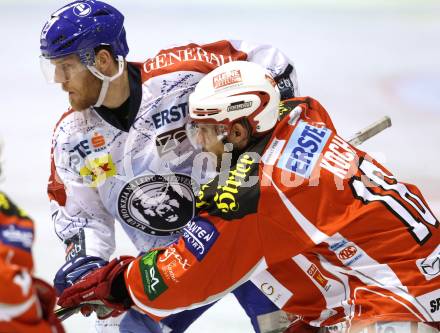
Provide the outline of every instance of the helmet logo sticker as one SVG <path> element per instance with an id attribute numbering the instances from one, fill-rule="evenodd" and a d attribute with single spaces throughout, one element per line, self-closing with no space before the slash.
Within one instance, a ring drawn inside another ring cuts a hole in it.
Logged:
<path id="1" fill-rule="evenodd" d="M 227 108 L 227 110 L 228 112 L 241 110 L 247 108 L 251 108 L 253 104 L 253 102 L 251 101 L 238 101 L 240 102 L 235 102 L 230 104 Z"/>
<path id="2" fill-rule="evenodd" d="M 213 77 L 213 83 L 214 89 L 216 89 L 220 88 L 240 82 L 242 82 L 242 78 L 241 75 L 240 70 L 233 69 L 232 71 L 221 73 Z"/>
<path id="3" fill-rule="evenodd" d="M 79 3 L 73 8 L 73 12 L 76 16 L 83 17 L 88 16 L 91 12 L 92 10 L 90 5 L 86 3 Z"/>

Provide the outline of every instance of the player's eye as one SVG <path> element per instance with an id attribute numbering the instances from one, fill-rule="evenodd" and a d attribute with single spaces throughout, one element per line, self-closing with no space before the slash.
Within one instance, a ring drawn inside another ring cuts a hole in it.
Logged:
<path id="1" fill-rule="evenodd" d="M 65 63 L 61 65 L 62 70 L 65 71 L 70 71 L 72 69 L 72 65 L 70 64 Z"/>

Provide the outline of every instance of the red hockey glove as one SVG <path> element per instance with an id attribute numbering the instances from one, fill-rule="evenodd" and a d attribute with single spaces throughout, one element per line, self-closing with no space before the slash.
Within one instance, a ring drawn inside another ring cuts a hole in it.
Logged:
<path id="1" fill-rule="evenodd" d="M 57 304 L 64 308 L 75 307 L 84 304 L 84 312 L 88 312 L 86 308 L 90 308 L 90 302 L 96 304 L 96 301 L 101 301 L 104 305 L 93 306 L 93 310 L 100 308 L 104 313 L 97 313 L 100 318 L 106 318 L 112 316 L 116 316 L 127 310 L 133 304 L 129 296 L 125 285 L 123 273 L 127 267 L 135 258 L 130 256 L 123 256 L 118 258 L 113 259 L 110 263 L 103 267 L 95 270 L 82 278 L 72 286 L 66 289 L 61 295 Z"/>
<path id="2" fill-rule="evenodd" d="M 33 285 L 36 291 L 37 296 L 42 310 L 44 320 L 48 322 L 52 329 L 52 332 L 61 333 L 65 332 L 60 322 L 54 313 L 54 310 L 56 299 L 55 291 L 52 286 L 42 280 L 34 277 L 33 280 Z"/>

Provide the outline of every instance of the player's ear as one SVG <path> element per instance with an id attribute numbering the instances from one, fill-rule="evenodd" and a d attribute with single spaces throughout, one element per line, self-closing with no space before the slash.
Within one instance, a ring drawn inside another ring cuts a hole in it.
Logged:
<path id="1" fill-rule="evenodd" d="M 115 65 L 115 63 L 113 57 L 109 51 L 105 49 L 100 49 L 95 55 L 95 67 L 103 74 L 108 76 L 112 76 Z"/>
<path id="2" fill-rule="evenodd" d="M 234 148 L 241 149 L 245 148 L 248 143 L 249 133 L 248 129 L 242 124 L 238 122 L 235 122 L 231 127 L 230 132 L 228 136 L 228 141 L 232 143 L 234 147 Z"/>

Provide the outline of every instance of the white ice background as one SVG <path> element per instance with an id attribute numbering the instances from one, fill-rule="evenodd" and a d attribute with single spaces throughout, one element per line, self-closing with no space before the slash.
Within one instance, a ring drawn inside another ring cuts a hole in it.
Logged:
<path id="1" fill-rule="evenodd" d="M 287 0 L 186 1 L 108 0 L 125 14 L 130 52 L 128 60 L 141 61 L 152 56 L 163 48 L 188 42 L 209 42 L 221 39 L 242 39 L 275 45 L 284 51 L 295 62 L 302 94 L 315 97 L 327 108 L 342 136 L 349 137 L 359 129 L 385 115 L 392 117 L 393 126 L 361 146 L 380 160 L 402 180 L 418 184 L 437 216 L 440 212 L 440 175 L 439 171 L 440 113 L 440 1 L 402 1 L 320 0 L 301 1 Z M 46 185 L 49 172 L 49 160 L 51 133 L 58 119 L 67 108 L 67 97 L 58 86 L 46 84 L 39 70 L 39 33 L 49 14 L 67 2 L 56 0 L 0 1 L 0 134 L 6 143 L 3 157 L 6 180 L 0 186 L 35 219 L 37 232 L 34 250 L 37 275 L 50 281 L 64 260 L 63 250 L 53 231 L 46 194 Z M 250 323 L 234 298 L 228 296 L 203 316 L 188 332 L 252 332 Z M 68 332 L 88 332 L 91 321 L 78 315 L 65 321 Z M 117 238 L 118 253 L 133 253 L 133 248 L 119 227 Z"/>

